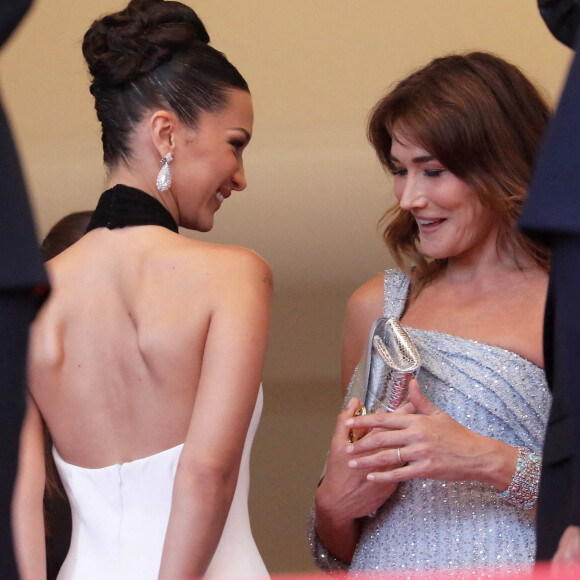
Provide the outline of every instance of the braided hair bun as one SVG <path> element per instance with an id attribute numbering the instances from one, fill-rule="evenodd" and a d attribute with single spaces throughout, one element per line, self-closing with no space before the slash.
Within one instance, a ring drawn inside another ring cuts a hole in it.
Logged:
<path id="1" fill-rule="evenodd" d="M 92 79 L 90 90 L 95 99 L 95 107 L 101 124 L 105 164 L 110 165 L 122 158 L 127 159 L 130 155 L 128 137 L 134 126 L 148 110 L 158 107 L 169 107 L 185 122 L 194 125 L 201 111 L 217 111 L 225 102 L 227 89 L 234 88 L 249 91 L 245 80 L 223 54 L 209 45 L 210 39 L 204 25 L 193 9 L 178 1 L 152 0 L 131 0 L 125 9 L 103 17 L 93 23 L 85 35 L 82 48 Z"/>

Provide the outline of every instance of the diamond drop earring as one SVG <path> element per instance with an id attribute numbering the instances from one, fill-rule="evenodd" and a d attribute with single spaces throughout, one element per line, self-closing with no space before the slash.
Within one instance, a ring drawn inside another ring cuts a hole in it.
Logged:
<path id="1" fill-rule="evenodd" d="M 173 160 L 173 156 L 171 152 L 169 152 L 160 160 L 162 167 L 158 174 L 156 181 L 156 186 L 159 192 L 164 192 L 168 190 L 171 186 L 172 182 L 172 176 L 170 168 L 170 164 Z"/>

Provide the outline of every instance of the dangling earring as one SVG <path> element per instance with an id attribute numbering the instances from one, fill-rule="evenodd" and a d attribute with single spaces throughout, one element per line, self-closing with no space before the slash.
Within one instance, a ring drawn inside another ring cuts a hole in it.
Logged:
<path id="1" fill-rule="evenodd" d="M 156 181 L 156 186 L 159 192 L 164 192 L 168 190 L 171 186 L 172 182 L 172 176 L 170 168 L 170 164 L 173 160 L 173 156 L 171 152 L 168 152 L 160 161 L 163 166 L 159 172 Z"/>

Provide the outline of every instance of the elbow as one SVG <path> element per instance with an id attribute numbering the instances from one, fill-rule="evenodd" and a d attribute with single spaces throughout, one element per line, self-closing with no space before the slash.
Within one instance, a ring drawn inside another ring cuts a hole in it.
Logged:
<path id="1" fill-rule="evenodd" d="M 212 497 L 227 498 L 233 496 L 239 471 L 238 467 L 211 464 L 199 461 L 186 461 L 180 460 L 177 468 L 175 480 L 175 489 L 184 488 L 190 490 L 197 490 L 201 495 L 206 496 L 210 502 Z"/>

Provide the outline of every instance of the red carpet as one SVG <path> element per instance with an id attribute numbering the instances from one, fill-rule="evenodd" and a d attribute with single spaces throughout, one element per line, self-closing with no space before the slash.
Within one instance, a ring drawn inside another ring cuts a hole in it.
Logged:
<path id="1" fill-rule="evenodd" d="M 572 566 L 564 568 L 552 568 L 548 565 L 537 565 L 532 572 L 522 573 L 474 570 L 467 570 L 463 572 L 456 572 L 452 575 L 437 573 L 423 573 L 415 572 L 403 574 L 376 574 L 365 576 L 356 576 L 357 580 L 375 580 L 379 578 L 386 580 L 401 580 L 405 579 L 416 580 L 461 580 L 543 580 L 580 580 L 580 566 Z M 272 580 L 343 580 L 354 578 L 346 575 L 322 574 L 272 575 Z"/>

